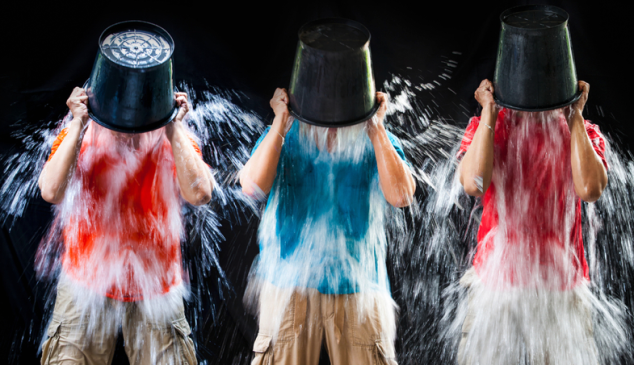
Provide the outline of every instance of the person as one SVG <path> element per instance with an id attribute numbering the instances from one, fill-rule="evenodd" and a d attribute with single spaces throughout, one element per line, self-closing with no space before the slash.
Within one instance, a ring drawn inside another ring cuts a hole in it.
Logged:
<path id="1" fill-rule="evenodd" d="M 582 213 L 580 200 L 594 202 L 599 199 L 607 184 L 605 141 L 598 127 L 583 119 L 582 112 L 587 101 L 590 85 L 582 80 L 577 83 L 582 96 L 569 107 L 543 112 L 525 112 L 504 108 L 497 110 L 493 84 L 484 79 L 474 94 L 482 109 L 481 116 L 472 118 L 465 132 L 458 154 L 459 164 L 457 173 L 467 195 L 482 198 L 483 211 L 477 238 L 478 244 L 472 266 L 461 279 L 460 284 L 468 288 L 467 308 L 458 351 L 458 363 L 463 364 L 511 364 L 528 362 L 532 364 L 598 364 L 596 346 L 594 342 L 591 315 L 593 297 L 588 288 L 590 278 L 582 238 Z"/>
<path id="2" fill-rule="evenodd" d="M 67 102 L 73 117 L 71 123 L 58 134 L 39 179 L 42 198 L 56 207 L 56 222 L 61 228 L 64 249 L 61 255 L 61 269 L 53 314 L 42 347 L 41 364 L 110 364 L 113 358 L 118 332 L 122 331 L 127 356 L 132 364 L 196 364 L 196 357 L 189 326 L 184 315 L 183 297 L 185 293 L 181 263 L 180 242 L 183 232 L 181 217 L 182 200 L 194 205 L 206 204 L 212 197 L 213 178 L 196 143 L 186 130 L 183 120 L 189 109 L 185 92 L 174 94 L 180 110 L 174 120 L 162 128 L 141 134 L 129 134 L 116 132 L 90 121 L 87 108 L 88 97 L 83 89 L 75 87 Z"/>
<path id="3" fill-rule="evenodd" d="M 270 103 L 275 115 L 274 120 L 257 142 L 240 176 L 243 193 L 255 197 L 269 196 L 258 232 L 260 253 L 253 266 L 244 302 L 259 311 L 259 332 L 253 348 L 255 354 L 252 364 L 318 364 L 323 338 L 332 364 L 396 364 L 393 342 L 395 335 L 395 305 L 390 295 L 386 267 L 386 238 L 384 228 L 385 210 L 388 204 L 394 207 L 403 207 L 412 203 L 415 184 L 399 141 L 385 129 L 383 122 L 387 108 L 387 96 L 380 92 L 375 95 L 380 107 L 375 117 L 363 123 L 347 127 L 333 128 L 316 127 L 290 117 L 288 107 L 289 98 L 285 89 L 277 89 Z"/>

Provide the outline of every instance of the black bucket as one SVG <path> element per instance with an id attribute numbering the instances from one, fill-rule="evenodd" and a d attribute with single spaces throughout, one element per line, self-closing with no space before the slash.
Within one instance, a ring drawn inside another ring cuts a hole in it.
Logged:
<path id="1" fill-rule="evenodd" d="M 159 26 L 144 21 L 126 21 L 109 26 L 99 37 L 99 50 L 89 79 L 84 87 L 87 93 L 89 114 L 92 120 L 109 129 L 129 133 L 140 133 L 157 129 L 166 125 L 177 115 L 178 109 L 174 96 L 172 56 L 174 49 L 174 42 L 170 35 Z"/>
<path id="2" fill-rule="evenodd" d="M 526 111 L 540 111 L 556 109 L 566 106 L 578 100 L 581 94 L 578 88 L 576 72 L 567 23 L 569 16 L 564 10 L 554 6 L 538 5 L 526 5 L 509 9 L 500 14 L 501 29 L 494 80 L 495 96 L 497 104 L 512 109 Z"/>
<path id="3" fill-rule="evenodd" d="M 373 117 L 379 106 L 376 100 L 376 92 L 369 45 L 370 33 L 361 23 L 345 19 L 322 19 L 303 24 L 298 33 L 299 39 L 289 91 L 290 95 L 290 113 L 299 120 L 314 125 L 326 127 L 342 127 L 361 123 Z"/>

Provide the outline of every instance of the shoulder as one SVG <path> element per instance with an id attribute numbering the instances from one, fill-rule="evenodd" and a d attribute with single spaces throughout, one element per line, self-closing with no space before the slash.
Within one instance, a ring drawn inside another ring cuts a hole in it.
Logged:
<path id="1" fill-rule="evenodd" d="M 267 126 L 261 134 L 256 143 L 256 146 L 260 144 L 263 139 L 264 139 L 271 129 L 271 126 Z"/>
<path id="2" fill-rule="evenodd" d="M 67 136 L 69 129 L 70 128 L 66 127 L 61 130 L 56 137 L 51 147 L 51 152 L 48 157 L 47 162 L 51 160 L 53 156 L 56 152 L 66 136 Z"/>
<path id="3" fill-rule="evenodd" d="M 590 122 L 589 120 L 585 120 L 584 125 L 588 136 L 594 146 L 600 148 L 605 149 L 605 138 L 600 130 L 599 126 Z"/>
<path id="4" fill-rule="evenodd" d="M 591 139 L 594 137 L 595 138 L 604 138 L 602 134 L 598 125 L 592 123 L 588 120 L 584 120 L 584 124 L 586 131 Z"/>
<path id="5" fill-rule="evenodd" d="M 270 126 L 267 126 L 255 143 L 251 151 L 251 155 L 253 155 L 253 154 L 267 135 L 271 128 Z"/>
<path id="6" fill-rule="evenodd" d="M 387 133 L 388 138 L 393 145 L 399 145 L 400 148 L 401 144 L 401 143 L 399 138 L 397 137 L 392 133 L 386 130 L 386 135 Z"/>

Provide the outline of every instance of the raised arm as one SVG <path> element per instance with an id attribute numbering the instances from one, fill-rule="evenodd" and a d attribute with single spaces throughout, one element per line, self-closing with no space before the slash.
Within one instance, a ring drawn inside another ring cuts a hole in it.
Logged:
<path id="1" fill-rule="evenodd" d="M 292 119 L 289 118 L 289 113 L 287 105 L 289 100 L 286 90 L 278 88 L 275 92 L 270 104 L 275 113 L 275 117 L 269 132 L 261 142 L 259 146 L 245 165 L 240 174 L 240 182 L 244 193 L 250 196 L 258 199 L 269 193 L 271 189 L 276 176 L 278 163 L 283 146 L 284 139 L 292 123 Z"/>
<path id="2" fill-rule="evenodd" d="M 491 182 L 493 165 L 494 151 L 493 145 L 494 139 L 494 133 L 497 120 L 497 112 L 495 102 L 493 96 L 494 89 L 492 83 L 488 80 L 483 80 L 475 93 L 475 97 L 482 107 L 481 119 L 477 130 L 473 137 L 472 141 L 461 161 L 458 168 L 460 181 L 463 186 L 466 193 L 472 196 L 479 197 L 483 195 L 487 190 Z"/>
<path id="3" fill-rule="evenodd" d="M 187 95 L 184 93 L 176 93 L 175 96 L 180 109 L 174 121 L 168 124 L 165 128 L 166 135 L 171 145 L 177 173 L 178 180 L 182 197 L 191 204 L 196 205 L 203 205 L 210 201 L 213 188 L 213 179 L 209 168 L 195 150 L 191 140 L 188 136 L 182 121 L 189 109 L 187 101 Z"/>
<path id="4" fill-rule="evenodd" d="M 64 197 L 68 182 L 75 169 L 83 137 L 83 130 L 89 118 L 87 107 L 87 102 L 88 98 L 84 89 L 75 87 L 67 101 L 67 105 L 72 113 L 73 118 L 67 130 L 67 134 L 51 158 L 45 165 L 40 175 L 38 182 L 42 198 L 49 203 L 56 204 L 60 203 Z"/>
<path id="5" fill-rule="evenodd" d="M 582 96 L 577 102 L 572 105 L 566 114 L 571 135 L 571 164 L 574 187 L 577 195 L 583 200 L 587 202 L 593 202 L 598 200 L 607 184 L 608 179 L 605 167 L 601 159 L 596 153 L 588 136 L 582 114 L 583 109 L 587 101 L 590 85 L 584 81 L 579 81 L 579 89 L 582 90 Z"/>
<path id="6" fill-rule="evenodd" d="M 378 170 L 381 189 L 388 203 L 396 207 L 401 207 L 408 206 L 412 202 L 416 187 L 415 182 L 409 169 L 400 157 L 391 142 L 384 127 L 383 122 L 387 108 L 387 95 L 377 91 L 377 100 L 381 103 L 374 121 L 368 121 L 368 135 L 374 147 Z"/>

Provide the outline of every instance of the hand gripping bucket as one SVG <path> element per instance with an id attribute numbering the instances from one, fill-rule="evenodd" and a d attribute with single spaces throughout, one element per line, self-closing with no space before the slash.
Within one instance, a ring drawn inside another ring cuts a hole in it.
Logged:
<path id="1" fill-rule="evenodd" d="M 302 122 L 324 127 L 342 127 L 361 123 L 371 118 L 376 114 L 379 105 L 376 100 L 376 92 L 369 45 L 370 33 L 361 23 L 345 19 L 320 19 L 306 24 L 300 28 L 298 45 L 289 89 L 290 99 L 289 108 L 292 115 Z"/>
<path id="2" fill-rule="evenodd" d="M 501 28 L 494 79 L 495 96 L 497 104 L 511 109 L 534 112 L 561 108 L 571 104 L 578 100 L 581 94 L 578 89 L 576 72 L 567 23 L 569 16 L 565 11 L 555 6 L 537 5 L 528 5 L 511 8 L 505 11 L 500 16 Z"/>

